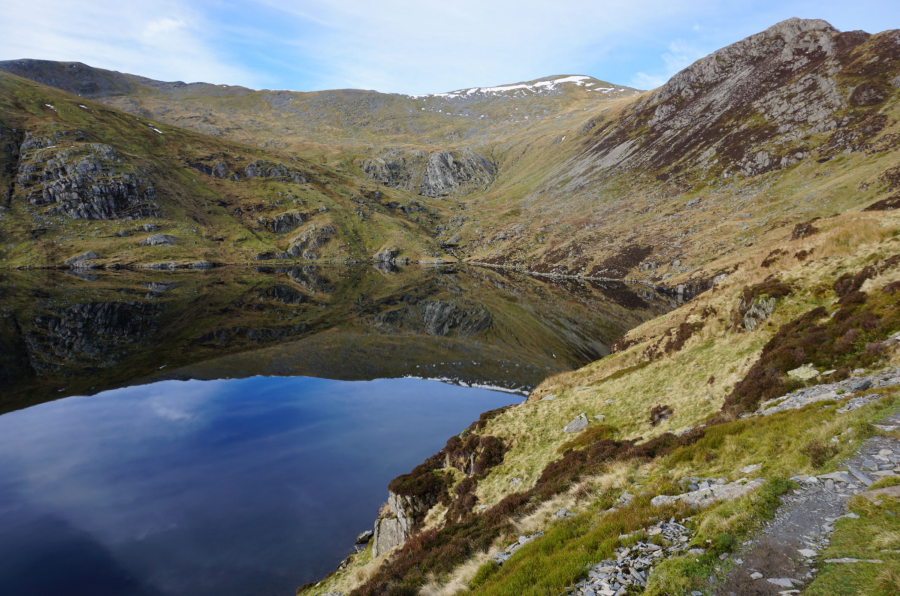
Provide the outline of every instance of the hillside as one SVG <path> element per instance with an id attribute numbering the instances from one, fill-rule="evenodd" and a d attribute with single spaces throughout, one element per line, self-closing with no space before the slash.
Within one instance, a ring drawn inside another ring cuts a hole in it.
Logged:
<path id="1" fill-rule="evenodd" d="M 555 118 L 570 111 L 575 104 L 602 104 L 611 99 L 634 95 L 636 90 L 581 75 L 561 75 L 508 85 L 466 89 L 445 93 L 413 96 L 352 89 L 312 92 L 248 89 L 244 87 L 203 83 L 165 82 L 94 68 L 84 64 L 29 60 L 0 61 L 1 70 L 148 118 L 203 133 L 267 147 L 301 149 L 312 143 L 370 148 L 383 146 L 387 143 L 424 145 L 463 142 L 483 142 L 521 128 L 530 121 Z"/>
<path id="2" fill-rule="evenodd" d="M 766 582 L 785 578 L 808 594 L 894 594 L 898 588 L 894 509 L 899 502 L 895 487 L 873 505 L 852 495 L 898 483 L 900 444 L 896 421 L 883 421 L 897 409 L 900 378 L 896 300 L 900 279 L 900 218 L 892 213 L 849 213 L 824 221 L 808 236 L 747 251 L 735 271 L 682 307 L 631 330 L 618 344 L 615 353 L 579 370 L 549 378 L 522 405 L 485 414 L 428 461 L 390 484 L 389 507 L 380 513 L 372 545 L 323 582 L 301 588 L 301 593 L 406 594 L 586 594 L 630 567 L 642 573 L 627 581 L 618 576 L 623 594 L 719 593 L 718 584 L 744 585 L 744 594 L 778 594 L 786 585 Z M 768 521 L 784 517 L 818 495 L 832 500 L 836 515 L 804 531 L 822 537 L 785 540 L 758 549 L 753 540 Z M 881 444 L 865 458 L 853 459 L 859 479 L 839 475 L 858 448 Z M 412 526 L 410 539 L 389 532 L 395 521 Z M 679 520 L 674 547 L 670 528 L 661 534 L 659 520 Z M 651 553 L 654 561 L 622 560 L 629 551 Z M 851 572 L 841 559 L 856 560 Z M 792 505 L 789 494 L 805 496 Z M 853 519 L 839 519 L 849 507 Z"/>
<path id="3" fill-rule="evenodd" d="M 645 280 L 702 287 L 746 246 L 782 237 L 799 222 L 865 207 L 893 197 L 897 123 L 899 32 L 839 32 L 823 21 L 793 19 L 723 49 L 693 64 L 654 92 L 640 93 L 582 76 L 558 76 L 525 83 L 427 96 L 401 96 L 362 91 L 298 93 L 258 91 L 204 84 L 161 83 L 73 64 L 20 61 L 2 63 L 4 68 L 172 124 L 203 130 L 169 113 L 181 109 L 223 110 L 221 118 L 233 123 L 256 120 L 259 132 L 192 137 L 211 146 L 183 158 L 177 167 L 196 162 L 202 173 L 190 175 L 211 192 L 260 193 L 259 185 L 227 183 L 247 165 L 233 161 L 239 152 L 291 167 L 294 159 L 326 168 L 345 186 L 340 194 L 354 199 L 356 184 L 386 195 L 375 202 L 363 192 L 344 211 L 391 215 L 376 203 L 403 205 L 411 200 L 431 207 L 430 216 L 382 238 L 406 248 L 417 237 L 429 237 L 410 247 L 410 257 L 452 257 L 546 273 Z M 330 206 L 336 197 L 280 176 L 277 192 L 301 197 L 312 190 L 309 204 Z M 381 247 L 365 237 L 361 244 L 348 242 L 344 255 L 365 259 Z M 256 235 L 258 251 L 277 253 L 289 248 L 275 236 Z M 264 136 L 276 136 L 287 150 L 257 147 Z M 256 149 L 231 147 L 225 138 L 255 144 Z M 320 135 L 323 126 L 336 132 L 328 138 Z"/>
<path id="4" fill-rule="evenodd" d="M 401 250 L 407 259 L 438 258 L 442 254 L 433 238 L 435 228 L 455 216 L 456 206 L 416 194 L 368 184 L 338 169 L 275 150 L 256 148 L 142 119 L 2 72 L 0 76 L 0 175 L 4 194 L 2 208 L 2 258 L 5 266 L 28 267 L 65 266 L 66 260 L 91 252 L 80 266 L 142 266 L 167 262 L 186 267 L 195 262 L 234 263 L 273 258 L 277 253 L 303 261 L 368 259 L 386 245 Z"/>

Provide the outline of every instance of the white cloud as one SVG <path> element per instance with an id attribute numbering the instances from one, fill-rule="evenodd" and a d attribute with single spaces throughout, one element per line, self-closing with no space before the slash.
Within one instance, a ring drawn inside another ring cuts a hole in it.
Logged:
<path id="1" fill-rule="evenodd" d="M 637 72 L 631 79 L 628 84 L 630 86 L 638 89 L 645 90 L 654 89 L 663 85 L 670 77 L 659 75 L 649 75 L 642 72 Z"/>
<path id="2" fill-rule="evenodd" d="M 208 39 L 206 33 L 215 29 L 202 12 L 176 0 L 149 2 L 129 2 L 125 0 L 95 0 L 91 2 L 73 2 L 69 0 L 30 0 L 26 2 L 9 2 L 5 4 L 0 26 L 0 59 L 30 58 L 84 62 L 93 66 L 167 80 L 203 81 L 253 85 L 258 79 L 244 69 L 231 65 L 225 56 L 215 49 L 213 40 Z"/>
<path id="3" fill-rule="evenodd" d="M 258 0 L 269 8 L 286 16 L 302 34 L 290 42 L 307 69 L 313 69 L 317 88 L 353 87 L 408 93 L 442 92 L 465 87 L 504 84 L 557 74 L 590 74 L 603 79 L 604 72 L 582 72 L 597 63 L 598 57 L 623 40 L 645 37 L 650 26 L 687 11 L 686 0 L 635 0 L 630 3 L 576 0 L 560 0 L 549 5 L 542 0 L 523 0 L 515 3 L 484 0 L 458 0 L 454 2 L 422 2 L 418 0 L 342 0 L 306 0 L 298 5 L 292 0 Z"/>
<path id="4" fill-rule="evenodd" d="M 665 67 L 653 74 L 641 72 L 636 73 L 629 82 L 631 86 L 641 89 L 651 89 L 661 86 L 676 73 L 691 65 L 697 60 L 707 55 L 709 53 L 699 49 L 681 40 L 676 40 L 668 45 L 669 51 L 664 53 L 660 56 Z"/>

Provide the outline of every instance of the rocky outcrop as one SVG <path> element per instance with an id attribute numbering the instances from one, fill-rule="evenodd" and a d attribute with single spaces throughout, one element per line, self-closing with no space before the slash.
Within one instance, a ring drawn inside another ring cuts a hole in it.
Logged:
<path id="1" fill-rule="evenodd" d="M 178 240 L 173 236 L 165 234 L 154 234 L 139 242 L 139 246 L 173 246 Z"/>
<path id="2" fill-rule="evenodd" d="M 504 549 L 493 554 L 491 558 L 496 564 L 501 566 L 506 562 L 523 546 L 539 538 L 544 535 L 544 532 L 539 531 L 533 534 L 520 536 L 516 542 Z"/>
<path id="3" fill-rule="evenodd" d="M 468 150 L 461 152 L 442 151 L 430 154 L 427 159 L 419 190 L 421 195 L 434 198 L 447 195 L 457 191 L 464 190 L 461 194 L 467 194 L 476 188 L 482 189 L 487 187 L 493 180 L 496 174 L 496 168 L 487 159 Z"/>
<path id="4" fill-rule="evenodd" d="M 227 163 L 219 161 L 212 165 L 210 165 L 200 162 L 190 164 L 191 167 L 201 172 L 219 179 L 223 179 L 227 178 L 236 181 L 240 178 L 235 174 L 229 175 L 229 167 Z"/>
<path id="5" fill-rule="evenodd" d="M 285 252 L 276 254 L 274 258 L 279 259 L 287 259 L 301 257 L 308 260 L 315 260 L 319 257 L 314 250 L 321 247 L 328 242 L 335 232 L 334 226 L 327 226 L 319 227 L 314 225 L 297 237 L 293 239 L 291 245 Z"/>
<path id="6" fill-rule="evenodd" d="M 91 261 L 99 257 L 96 252 L 87 252 L 80 255 L 67 259 L 64 263 L 74 269 L 89 269 L 94 268 L 95 264 Z"/>
<path id="7" fill-rule="evenodd" d="M 582 431 L 587 428 L 588 424 L 588 420 L 586 414 L 580 414 L 573 420 L 563 428 L 563 432 L 570 433 L 577 433 Z"/>
<path id="8" fill-rule="evenodd" d="M 389 248 L 385 247 L 380 250 L 372 257 L 374 261 L 384 263 L 393 263 L 397 254 L 399 253 L 399 249 L 395 248 Z"/>
<path id="9" fill-rule="evenodd" d="M 660 507 L 671 505 L 681 501 L 693 508 L 704 508 L 719 500 L 731 501 L 756 490 L 764 484 L 764 479 L 760 478 L 750 481 L 746 477 L 729 483 L 726 478 L 715 481 L 707 481 L 701 482 L 697 489 L 680 495 L 662 495 L 654 497 L 651 501 L 651 506 Z"/>
<path id="10" fill-rule="evenodd" d="M 265 160 L 259 160 L 251 163 L 245 167 L 244 174 L 247 178 L 263 178 L 280 181 L 290 181 L 299 184 L 306 184 L 309 180 L 301 173 L 290 169 L 283 164 L 270 162 Z"/>
<path id="11" fill-rule="evenodd" d="M 434 504 L 424 502 L 414 497 L 399 495 L 389 492 L 387 507 L 383 509 L 378 519 L 375 523 L 373 539 L 373 556 L 378 557 L 403 544 L 407 541 L 417 521 L 423 518 Z"/>
<path id="12" fill-rule="evenodd" d="M 263 217 L 259 218 L 258 223 L 265 225 L 272 233 L 279 234 L 290 232 L 302 224 L 304 220 L 302 214 L 294 212 L 280 214 L 274 217 L 270 220 L 267 220 Z"/>
<path id="13" fill-rule="evenodd" d="M 458 151 L 442 150 L 427 155 L 422 151 L 406 152 L 398 150 L 390 150 L 378 158 L 365 160 L 361 164 L 361 168 L 372 180 L 391 187 L 416 192 L 423 196 L 435 198 L 449 195 L 462 196 L 477 190 L 483 190 L 492 183 L 497 173 L 497 167 L 483 156 L 468 149 Z"/>
<path id="14" fill-rule="evenodd" d="M 12 191 L 10 183 L 13 181 L 17 166 L 19 151 L 19 146 L 21 141 L 18 129 L 13 129 L 0 125 L 0 189 L 4 193 L 0 198 L 0 206 L 9 207 Z"/>
<path id="15" fill-rule="evenodd" d="M 384 156 L 369 160 L 364 160 L 361 165 L 361 169 L 373 180 L 390 187 L 407 190 L 412 190 L 416 167 L 424 156 L 424 152 L 415 152 L 407 156 L 397 151 L 391 150 Z"/>
<path id="16" fill-rule="evenodd" d="M 839 382 L 822 384 L 806 388 L 763 402 L 757 411 L 755 415 L 769 415 L 787 410 L 802 408 L 809 404 L 824 401 L 839 400 L 844 396 L 874 388 L 878 389 L 892 387 L 900 385 L 900 369 L 891 369 L 874 375 L 862 377 L 852 377 Z M 872 399 L 877 400 L 882 397 L 877 394 L 864 395 L 862 399 L 867 400 Z M 852 406 L 845 411 L 851 411 L 858 402 L 852 403 L 853 399 L 843 407 Z M 835 371 L 831 370 L 820 373 L 825 378 Z"/>
<path id="17" fill-rule="evenodd" d="M 120 156 L 114 148 L 106 144 L 88 143 L 84 132 L 51 128 L 27 132 L 20 147 L 16 179 L 16 195 L 35 205 L 52 205 L 51 213 L 67 215 L 74 219 L 100 220 L 105 219 L 131 219 L 139 217 L 156 216 L 160 213 L 154 186 L 139 174 L 139 170 Z"/>
<path id="18" fill-rule="evenodd" d="M 777 300 L 775 297 L 758 297 L 752 299 L 748 305 L 743 300 L 739 308 L 743 315 L 743 326 L 748 331 L 753 331 L 760 323 L 768 318 L 774 311 Z"/>

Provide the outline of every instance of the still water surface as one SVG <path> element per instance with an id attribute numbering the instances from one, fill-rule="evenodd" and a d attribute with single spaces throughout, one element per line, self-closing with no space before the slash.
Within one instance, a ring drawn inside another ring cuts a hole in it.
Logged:
<path id="1" fill-rule="evenodd" d="M 622 333 L 672 306 L 664 298 L 623 286 L 559 284 L 491 271 L 457 269 L 385 271 L 306 267 L 190 273 L 122 272 L 72 276 L 57 272 L 0 276 L 0 594 L 56 595 L 291 595 L 300 584 L 322 578 L 350 553 L 356 534 L 372 527 L 377 507 L 386 499 L 389 480 L 414 468 L 485 411 L 518 402 L 542 379 L 603 356 Z"/>
<path id="2" fill-rule="evenodd" d="M 3 594 L 184 594 L 291 594 L 300 584 L 324 577 L 349 550 L 358 532 L 370 528 L 388 482 L 440 449 L 448 436 L 458 433 L 483 411 L 521 400 L 517 395 L 414 379 L 399 379 L 353 382 L 306 378 L 252 378 L 237 380 L 167 381 L 52 402 L 0 417 L 0 589 Z"/>

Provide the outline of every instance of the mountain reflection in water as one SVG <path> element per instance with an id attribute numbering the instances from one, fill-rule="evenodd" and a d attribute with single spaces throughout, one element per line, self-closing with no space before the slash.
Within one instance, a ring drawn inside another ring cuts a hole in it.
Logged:
<path id="1" fill-rule="evenodd" d="M 16 272 L 0 275 L 0 433 L 0 594 L 135 594 L 198 595 L 291 594 L 297 586 L 325 575 L 347 554 L 357 532 L 370 528 L 389 481 L 429 457 L 484 411 L 514 403 L 549 374 L 574 368 L 609 352 L 607 346 L 628 329 L 672 306 L 665 297 L 622 285 L 554 284 L 515 274 L 468 268 L 387 270 L 310 267 L 299 269 L 220 269 L 203 272 L 95 272 L 78 277 L 62 272 Z"/>
<path id="2" fill-rule="evenodd" d="M 615 283 L 552 283 L 521 275 L 474 268 L 410 268 L 389 274 L 371 267 L 341 268 L 309 266 L 302 268 L 215 269 L 204 272 L 96 272 L 88 281 L 59 271 L 15 272 L 0 275 L 0 354 L 0 413 L 71 395 L 93 394 L 104 389 L 168 379 L 221 379 L 258 375 L 309 376 L 346 380 L 405 377 L 435 378 L 468 386 L 489 386 L 525 394 L 548 375 L 575 368 L 607 354 L 609 344 L 629 329 L 671 307 L 670 300 L 645 288 Z"/>

